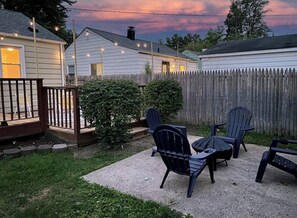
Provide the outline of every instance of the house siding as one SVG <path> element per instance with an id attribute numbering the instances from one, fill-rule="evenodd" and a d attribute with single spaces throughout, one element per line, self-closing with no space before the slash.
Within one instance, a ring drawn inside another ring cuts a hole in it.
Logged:
<path id="1" fill-rule="evenodd" d="M 260 69 L 264 68 L 271 69 L 284 68 L 288 68 L 297 69 L 297 61 L 296 63 L 297 55 L 297 51 L 289 51 L 283 52 L 275 50 L 269 54 L 268 52 L 262 53 L 244 54 L 236 53 L 223 55 L 211 55 L 207 56 L 207 55 L 200 57 L 202 62 L 202 70 L 206 71 L 219 70 L 231 70 L 236 69 L 255 68 Z"/>
<path id="2" fill-rule="evenodd" d="M 37 55 L 39 74 L 39 78 L 43 78 L 44 85 L 49 86 L 59 86 L 63 85 L 63 80 L 62 75 L 63 69 L 61 57 L 63 57 L 63 54 L 61 54 L 60 43 L 52 43 L 40 41 L 37 41 L 36 45 L 37 51 Z M 35 61 L 35 57 L 34 44 L 33 40 L 19 38 L 15 38 L 5 37 L 4 41 L 0 41 L 0 45 L 12 45 L 22 47 L 24 48 L 24 59 L 25 71 L 23 74 L 25 78 L 37 78 L 37 74 Z"/>
<path id="3" fill-rule="evenodd" d="M 90 75 L 90 64 L 95 63 L 101 63 L 100 48 L 105 48 L 102 54 L 102 58 L 104 73 L 104 75 L 129 74 L 137 74 L 145 72 L 145 66 L 148 62 L 152 67 L 152 58 L 151 54 L 147 54 L 141 53 L 137 50 L 130 49 L 123 47 L 119 44 L 117 46 L 112 42 L 108 40 L 89 30 L 88 29 L 89 34 L 87 38 L 86 34 L 86 29 L 77 37 L 76 42 L 77 70 L 78 75 Z M 162 73 L 162 61 L 167 61 L 171 64 L 175 63 L 176 58 L 172 58 L 158 55 L 154 55 L 153 59 L 154 71 L 156 73 Z M 66 66 L 74 65 L 74 60 L 72 57 L 74 54 L 73 42 L 65 52 L 65 56 Z M 183 60 L 178 61 L 185 66 L 192 70 L 196 70 L 196 62 L 192 62 Z M 88 53 L 91 57 L 86 57 Z"/>

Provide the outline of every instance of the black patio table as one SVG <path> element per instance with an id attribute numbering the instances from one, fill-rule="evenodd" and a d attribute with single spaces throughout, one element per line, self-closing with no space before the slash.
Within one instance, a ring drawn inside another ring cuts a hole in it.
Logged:
<path id="1" fill-rule="evenodd" d="M 215 171 L 216 169 L 216 159 L 223 159 L 225 160 L 227 166 L 227 160 L 231 160 L 230 159 L 232 155 L 232 146 L 221 139 L 215 136 L 211 136 L 203 138 L 202 138 L 193 142 L 191 146 L 197 152 L 201 152 L 206 149 L 208 148 L 212 148 L 216 150 L 216 153 L 214 154 L 215 164 Z"/>

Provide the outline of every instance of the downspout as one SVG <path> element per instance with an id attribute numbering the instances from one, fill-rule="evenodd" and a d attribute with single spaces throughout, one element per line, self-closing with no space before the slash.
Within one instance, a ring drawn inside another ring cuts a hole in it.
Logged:
<path id="1" fill-rule="evenodd" d="M 62 82 L 62 86 L 64 86 L 67 84 L 65 83 L 66 79 L 65 69 L 64 62 L 64 49 L 63 44 L 60 44 L 60 58 L 61 72 Z"/>

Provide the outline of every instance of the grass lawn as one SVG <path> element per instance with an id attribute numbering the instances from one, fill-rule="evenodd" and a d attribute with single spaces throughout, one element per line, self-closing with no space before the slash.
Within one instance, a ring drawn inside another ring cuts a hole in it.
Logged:
<path id="1" fill-rule="evenodd" d="M 103 151 L 92 157 L 87 159 L 75 158 L 72 153 L 50 154 L 36 154 L 14 159 L 8 159 L 0 160 L 0 217 L 182 217 L 182 214 L 172 210 L 168 207 L 149 201 L 144 201 L 128 195 L 94 184 L 90 184 L 82 179 L 80 177 L 90 172 L 120 160 L 130 155 L 132 152 L 119 151 L 113 152 Z"/>

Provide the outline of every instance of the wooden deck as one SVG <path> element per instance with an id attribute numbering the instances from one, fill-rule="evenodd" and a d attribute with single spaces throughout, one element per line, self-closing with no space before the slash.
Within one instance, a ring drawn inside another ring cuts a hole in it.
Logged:
<path id="1" fill-rule="evenodd" d="M 94 134 L 94 128 L 88 128 L 89 124 L 83 116 L 80 110 L 78 98 L 78 87 L 44 87 L 41 79 L 0 79 L 0 141 L 38 134 L 43 133 L 52 135 L 66 141 L 80 145 L 82 145 L 93 142 L 96 138 Z M 134 137 L 139 137 L 146 134 L 146 121 L 143 119 L 130 124 Z M 144 127 L 138 129 L 135 127 Z"/>

